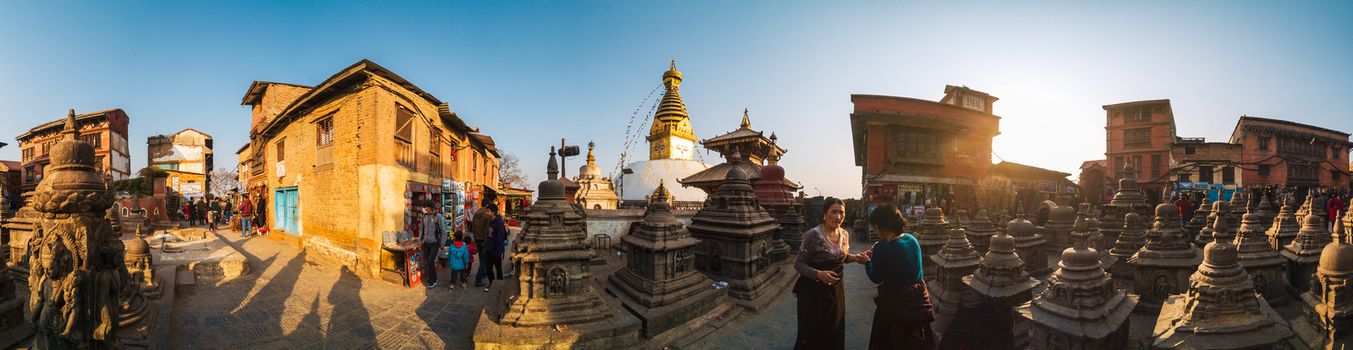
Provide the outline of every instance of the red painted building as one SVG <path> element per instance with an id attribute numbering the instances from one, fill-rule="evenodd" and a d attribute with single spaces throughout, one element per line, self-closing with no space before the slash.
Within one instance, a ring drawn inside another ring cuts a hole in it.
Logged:
<path id="1" fill-rule="evenodd" d="M 1171 156 L 1171 148 L 1176 138 L 1176 130 L 1172 110 L 1168 99 L 1120 103 L 1102 106 L 1106 113 L 1106 158 L 1108 162 L 1107 175 L 1115 185 L 1125 165 L 1131 164 L 1137 173 L 1137 180 L 1148 197 L 1153 203 L 1158 201 L 1163 189 L 1170 180 L 1168 174 Z"/>
<path id="2" fill-rule="evenodd" d="M 988 94 L 960 86 L 946 86 L 944 96 L 939 102 L 912 98 L 872 95 L 851 95 L 855 111 L 850 115 L 856 165 L 862 168 L 863 197 L 870 203 L 881 203 L 888 197 L 904 203 L 923 204 L 927 198 L 936 206 L 940 201 L 965 203 L 975 197 L 975 187 L 991 166 L 991 139 L 999 133 L 999 116 L 992 113 L 992 104 L 998 99 Z"/>
<path id="3" fill-rule="evenodd" d="M 110 176 L 114 181 L 128 179 L 131 173 L 127 140 L 129 117 L 122 109 L 111 109 L 77 115 L 76 120 L 81 140 L 93 144 L 95 151 L 95 165 L 100 175 Z M 65 117 L 37 126 L 16 137 L 22 154 L 23 180 L 21 191 L 26 192 L 34 190 L 45 174 L 45 167 L 50 163 L 49 154 L 53 146 L 64 136 L 60 133 L 64 128 Z"/>
<path id="4" fill-rule="evenodd" d="M 1247 185 L 1283 185 L 1303 187 L 1317 186 L 1336 187 L 1348 186 L 1350 177 L 1348 156 L 1353 144 L 1349 142 L 1349 133 L 1282 120 L 1243 116 L 1238 120 L 1229 142 L 1240 145 L 1241 171 L 1242 182 Z"/>

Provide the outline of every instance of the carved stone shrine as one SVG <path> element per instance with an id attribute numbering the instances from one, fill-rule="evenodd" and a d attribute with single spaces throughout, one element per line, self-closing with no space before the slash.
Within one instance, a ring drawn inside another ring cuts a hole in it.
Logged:
<path id="1" fill-rule="evenodd" d="M 1145 243 L 1145 232 L 1147 228 L 1144 218 L 1135 212 L 1128 212 L 1123 219 L 1124 227 L 1120 231 L 1118 239 L 1108 253 L 1116 258 L 1114 264 L 1110 265 L 1108 270 L 1115 279 L 1131 281 L 1135 278 L 1136 272 L 1135 266 L 1127 261 L 1140 250 Z"/>
<path id="2" fill-rule="evenodd" d="M 1184 226 L 1187 236 L 1190 241 L 1195 241 L 1204 227 L 1211 225 L 1208 222 L 1216 218 L 1212 214 L 1212 210 L 1213 204 L 1207 196 L 1201 196 L 1202 198 L 1199 203 L 1199 207 L 1195 210 L 1193 216 Z"/>
<path id="3" fill-rule="evenodd" d="M 781 226 L 774 236 L 772 242 L 772 258 L 777 262 L 786 261 L 789 256 L 796 254 L 802 239 L 802 219 L 801 214 L 796 222 L 790 222 L 786 220 L 789 213 L 797 203 L 794 194 L 797 189 L 792 183 L 786 180 L 784 168 L 778 165 L 779 155 L 772 153 L 767 160 L 768 164 L 760 168 L 760 176 L 754 183 L 755 193 L 761 205 Z M 786 238 L 795 240 L 794 244 L 790 245 Z"/>
<path id="4" fill-rule="evenodd" d="M 1303 291 L 1301 298 L 1307 311 L 1310 324 L 1318 331 L 1321 337 L 1308 342 L 1311 348 L 1330 349 L 1348 349 L 1353 346 L 1353 290 L 1353 245 L 1348 242 L 1350 237 L 1347 224 L 1340 222 L 1336 224 L 1336 239 L 1323 249 L 1315 277 L 1315 283 L 1310 290 Z"/>
<path id="5" fill-rule="evenodd" d="M 1041 227 L 1041 233 L 1047 238 L 1048 243 L 1045 247 L 1048 251 L 1054 253 L 1062 251 L 1070 245 L 1069 239 L 1072 227 L 1077 216 L 1077 212 L 1076 208 L 1069 205 L 1059 205 L 1049 210 L 1049 217 L 1044 227 Z"/>
<path id="6" fill-rule="evenodd" d="M 938 207 L 925 208 L 924 215 L 920 221 L 916 226 L 917 239 L 922 251 L 924 276 L 928 279 L 935 275 L 935 264 L 932 259 L 934 255 L 938 253 L 947 240 L 949 225 L 944 218 L 942 209 Z"/>
<path id="7" fill-rule="evenodd" d="M 1179 223 L 1178 208 L 1173 204 L 1168 202 L 1157 205 L 1153 227 L 1147 231 L 1145 246 L 1128 260 L 1137 271 L 1133 279 L 1135 292 L 1142 299 L 1138 307 L 1145 311 L 1155 311 L 1170 295 L 1182 293 L 1188 289 L 1190 277 L 1202 261 L 1198 248 L 1186 241 Z"/>
<path id="8" fill-rule="evenodd" d="M 1212 209 L 1208 211 L 1208 215 L 1205 219 L 1204 225 L 1191 241 L 1196 245 L 1200 247 L 1204 246 L 1213 240 L 1212 236 L 1215 230 L 1214 226 L 1219 216 L 1226 216 L 1229 211 L 1229 203 L 1221 200 L 1212 203 Z"/>
<path id="9" fill-rule="evenodd" d="M 1044 249 L 1046 242 L 1045 238 L 1036 232 L 1034 224 L 1022 215 L 1007 223 L 1007 231 L 1015 240 L 1017 254 L 1024 262 L 1025 271 L 1034 277 L 1045 277 L 1053 271 L 1048 264 L 1046 253 Z"/>
<path id="10" fill-rule="evenodd" d="M 1288 323 L 1256 292 L 1254 283 L 1237 260 L 1237 247 L 1218 233 L 1218 239 L 1205 246 L 1203 263 L 1190 278 L 1190 284 L 1185 293 L 1173 295 L 1165 302 L 1157 319 L 1153 333 L 1152 349 L 1264 349 L 1271 348 L 1293 335 Z M 1226 218 L 1221 218 L 1216 225 L 1221 226 L 1225 224 Z"/>
<path id="11" fill-rule="evenodd" d="M 1295 214 L 1296 209 L 1293 198 L 1289 193 L 1282 196 L 1283 200 L 1283 206 L 1275 217 L 1272 223 L 1268 227 L 1266 233 L 1270 247 L 1276 251 L 1280 251 L 1295 239 L 1300 228 L 1300 219 Z"/>
<path id="12" fill-rule="evenodd" d="M 786 282 L 790 280 L 790 275 L 782 265 L 773 264 L 771 253 L 774 236 L 779 229 L 779 224 L 760 206 L 746 175 L 740 168 L 730 168 L 723 183 L 714 194 L 707 198 L 702 208 L 693 218 L 688 228 L 692 235 L 701 241 L 695 252 L 695 267 L 715 280 L 729 283 L 729 293 L 734 303 L 755 310 L 765 308 Z"/>
<path id="13" fill-rule="evenodd" d="M 1304 217 L 1304 223 L 1292 242 L 1282 248 L 1281 254 L 1287 264 L 1288 282 L 1294 294 L 1299 294 L 1310 289 L 1310 281 L 1314 276 L 1323 248 L 1332 241 L 1330 234 L 1325 228 L 1326 220 L 1313 210 Z"/>
<path id="14" fill-rule="evenodd" d="M 984 330 L 984 339 L 973 345 L 977 348 L 1003 348 L 1002 344 L 1011 344 L 1010 348 L 1024 348 L 1028 345 L 1027 319 L 1014 316 L 1014 308 L 1032 299 L 1032 289 L 1041 283 L 1024 271 L 1024 263 L 1015 252 L 1015 239 L 1007 234 L 1002 233 L 990 238 L 990 246 L 988 252 L 982 257 L 978 268 L 972 275 L 963 277 L 963 282 L 977 294 L 993 303 L 1002 317 L 1012 320 L 1001 328 Z"/>
<path id="15" fill-rule="evenodd" d="M 985 209 L 980 209 L 970 221 L 968 225 L 964 227 L 968 240 L 979 254 L 985 254 L 988 250 L 989 240 L 996 234 L 997 230 L 996 226 L 992 223 Z"/>
<path id="16" fill-rule="evenodd" d="M 1122 178 L 1118 182 L 1118 188 L 1110 202 L 1102 205 L 1102 210 L 1100 219 L 1105 241 L 1117 241 L 1120 229 L 1124 227 L 1122 220 L 1128 212 L 1135 211 L 1141 213 L 1149 212 L 1150 208 L 1146 202 L 1146 198 L 1136 180 L 1136 172 L 1130 164 L 1125 166 L 1121 174 Z"/>
<path id="17" fill-rule="evenodd" d="M 1137 297 L 1118 289 L 1102 267 L 1098 253 L 1088 246 L 1088 237 L 1078 234 L 1073 237 L 1073 247 L 1063 250 L 1059 267 L 1047 282 L 1049 286 L 1036 296 L 1031 303 L 1020 308 L 1020 313 L 1031 319 L 1033 324 L 1030 348 L 1043 350 L 1086 349 L 1120 350 L 1127 347 L 1130 316 L 1137 302 Z"/>
<path id="18" fill-rule="evenodd" d="M 1292 301 L 1283 284 L 1287 280 L 1284 261 L 1277 251 L 1271 248 L 1268 244 L 1267 236 L 1263 233 L 1262 217 L 1257 213 L 1246 213 L 1241 223 L 1234 241 L 1237 251 L 1237 261 L 1246 271 L 1253 281 L 1256 290 L 1272 305 L 1284 305 Z M 1226 225 L 1233 225 L 1228 221 Z"/>
<path id="19" fill-rule="evenodd" d="M 975 304 L 982 299 L 963 282 L 963 278 L 970 275 L 977 269 L 980 262 L 980 257 L 967 240 L 962 228 L 950 230 L 949 238 L 944 246 L 934 259 L 937 264 L 937 272 L 935 280 L 927 284 L 934 307 L 935 320 L 931 325 L 935 332 L 947 335 L 948 328 L 958 314 L 962 306 Z"/>
<path id="20" fill-rule="evenodd" d="M 713 281 L 697 271 L 694 265 L 694 251 L 699 243 L 673 215 L 669 201 L 670 194 L 661 182 L 652 196 L 643 220 L 633 232 L 621 238 L 621 243 L 625 248 L 627 265 L 609 277 L 608 281 L 627 306 L 626 308 L 643 322 L 645 336 L 652 337 L 704 314 L 718 306 L 723 290 L 709 288 Z"/>

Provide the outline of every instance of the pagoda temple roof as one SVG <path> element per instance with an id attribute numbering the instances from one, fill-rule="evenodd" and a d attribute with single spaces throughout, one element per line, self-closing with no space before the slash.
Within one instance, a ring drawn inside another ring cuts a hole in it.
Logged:
<path id="1" fill-rule="evenodd" d="M 733 167 L 737 167 L 747 174 L 752 183 L 754 183 L 761 178 L 761 165 L 745 160 L 735 163 L 721 163 L 681 179 L 677 181 L 685 187 L 704 187 L 708 186 L 717 187 L 724 181 L 729 170 Z M 795 189 L 801 189 L 801 186 L 787 179 L 782 179 L 782 183 Z"/>

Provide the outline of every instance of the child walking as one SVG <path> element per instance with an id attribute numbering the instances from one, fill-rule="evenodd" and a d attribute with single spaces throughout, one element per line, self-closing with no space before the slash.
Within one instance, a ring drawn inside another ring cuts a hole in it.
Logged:
<path id="1" fill-rule="evenodd" d="M 217 219 L 218 213 L 214 210 L 208 210 L 206 213 L 206 217 L 208 225 L 209 231 L 213 233 L 217 232 Z"/>
<path id="2" fill-rule="evenodd" d="M 478 253 L 477 245 L 473 239 L 473 237 L 469 237 L 472 238 L 466 242 L 468 254 L 469 254 L 468 258 L 467 269 L 462 272 L 461 288 L 467 288 L 467 282 L 469 279 L 469 272 L 473 268 L 474 264 L 475 257 Z"/>
<path id="3" fill-rule="evenodd" d="M 465 280 L 468 276 L 468 268 L 470 264 L 470 257 L 471 255 L 468 244 L 464 241 L 461 233 L 456 233 L 452 242 L 448 249 L 448 265 L 452 271 L 450 277 L 449 289 L 455 290 L 457 283 L 461 283 L 463 289 Z"/>

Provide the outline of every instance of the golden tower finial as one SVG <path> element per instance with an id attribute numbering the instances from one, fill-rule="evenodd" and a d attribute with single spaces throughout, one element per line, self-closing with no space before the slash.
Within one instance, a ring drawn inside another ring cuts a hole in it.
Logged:
<path id="1" fill-rule="evenodd" d="M 744 112 L 740 126 L 741 129 L 751 129 L 751 124 L 749 119 L 748 110 L 745 106 L 744 111 Z"/>
<path id="2" fill-rule="evenodd" d="M 668 90 L 677 90 L 679 87 L 682 80 L 682 73 L 676 69 L 674 58 L 669 65 L 669 70 L 666 71 L 663 76 L 663 80 L 664 84 Z"/>
<path id="3" fill-rule="evenodd" d="M 670 203 L 670 199 L 671 195 L 665 186 L 664 182 L 661 178 L 660 181 L 659 186 L 655 189 L 653 194 L 650 197 L 650 203 L 656 203 L 660 202 L 665 203 Z"/>

